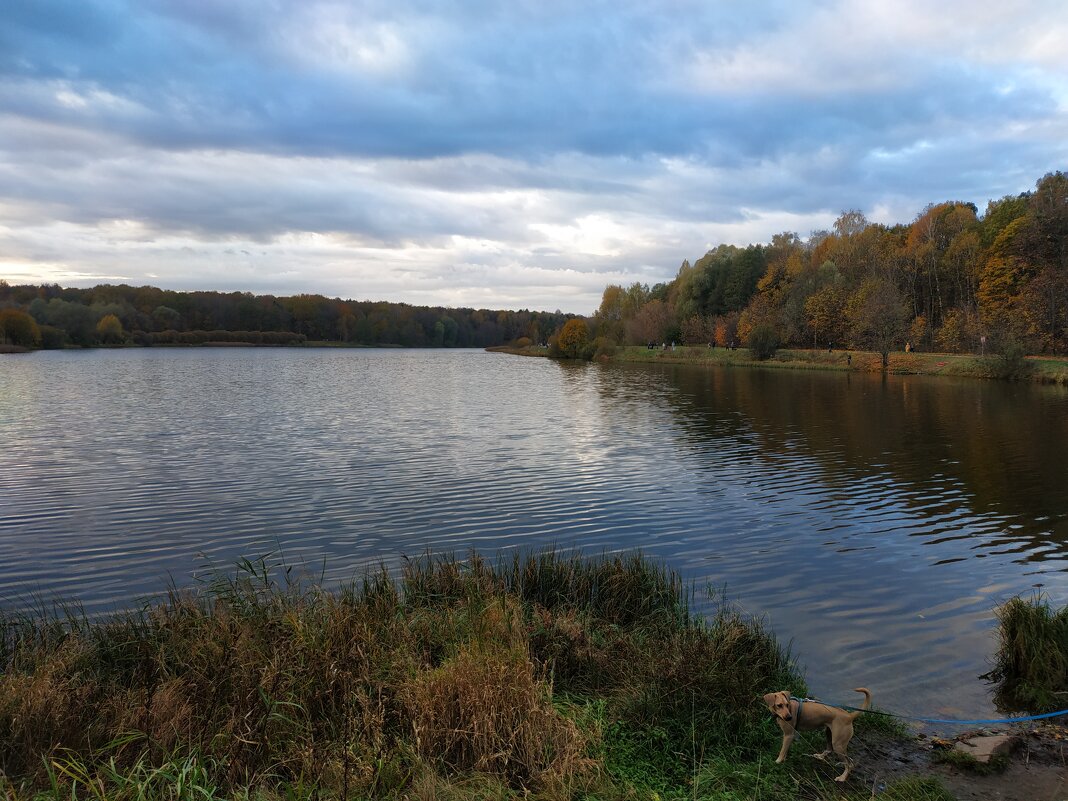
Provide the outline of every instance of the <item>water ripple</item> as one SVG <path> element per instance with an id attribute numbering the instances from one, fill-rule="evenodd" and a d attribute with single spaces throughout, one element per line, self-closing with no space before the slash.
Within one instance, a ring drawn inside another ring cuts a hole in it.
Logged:
<path id="1" fill-rule="evenodd" d="M 1068 601 L 1068 501 L 1061 490 L 1068 468 L 1068 397 L 1049 388 L 1007 395 L 996 384 L 650 367 L 565 365 L 477 352 L 209 349 L 56 352 L 0 361 L 0 576 L 4 606 L 20 606 L 32 593 L 78 599 L 90 612 L 127 604 L 235 560 L 281 550 L 290 561 L 324 566 L 329 581 L 427 550 L 494 552 L 553 544 L 598 553 L 640 548 L 671 563 L 700 587 L 727 585 L 728 595 L 754 614 L 766 613 L 807 667 L 813 691 L 837 698 L 859 683 L 875 688 L 878 703 L 908 712 L 984 715 L 991 704 L 980 681 L 992 646 L 992 604 L 1039 584 L 1056 601 Z M 947 687 L 960 709 L 946 709 Z"/>

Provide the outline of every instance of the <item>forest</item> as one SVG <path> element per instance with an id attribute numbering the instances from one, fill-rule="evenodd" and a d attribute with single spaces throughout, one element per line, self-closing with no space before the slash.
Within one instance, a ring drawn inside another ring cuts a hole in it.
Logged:
<path id="1" fill-rule="evenodd" d="M 325 342 L 372 346 L 441 347 L 486 347 L 519 341 L 544 342 L 571 315 L 531 311 L 499 311 L 413 306 L 402 303 L 342 300 L 307 294 L 285 297 L 236 292 L 176 292 L 148 286 L 102 285 L 87 289 L 63 288 L 57 285 L 10 285 L 0 280 L 0 343 L 45 348 L 128 344 L 143 345 L 220 343 L 285 344 Z"/>
<path id="2" fill-rule="evenodd" d="M 1068 174 L 1055 171 L 1038 180 L 1035 190 L 989 202 L 982 216 L 974 204 L 951 201 L 928 205 L 910 224 L 883 225 L 869 221 L 860 211 L 844 211 L 829 231 L 816 231 L 803 241 L 795 232 L 778 234 L 768 243 L 740 247 L 721 244 L 691 264 L 685 260 L 672 281 L 655 285 L 608 286 L 592 321 L 592 334 L 618 344 L 677 342 L 749 345 L 753 342 L 802 348 L 853 347 L 884 353 L 900 348 L 949 352 L 989 352 L 1016 349 L 1026 352 L 1064 354 L 1068 348 Z"/>
<path id="3" fill-rule="evenodd" d="M 872 223 L 858 210 L 841 213 L 830 231 L 815 231 L 806 240 L 792 232 L 777 234 L 767 244 L 718 245 L 692 263 L 684 261 L 672 281 L 656 284 L 609 285 L 589 322 L 589 338 L 602 343 L 633 344 L 677 342 L 726 346 L 822 348 L 851 347 L 885 354 L 900 348 L 945 352 L 1061 354 L 1068 352 L 1068 173 L 1053 171 L 1036 182 L 1035 190 L 990 201 L 982 215 L 973 203 L 953 201 L 927 205 L 909 225 Z M 570 314 L 529 311 L 497 311 L 413 306 L 402 303 L 343 300 L 310 294 L 282 297 L 236 292 L 177 292 L 148 286 L 102 285 L 87 289 L 10 284 L 0 280 L 0 344 L 30 347 L 230 343 L 283 344 L 319 342 L 416 347 L 478 347 L 556 343 Z M 572 350 L 593 353 L 582 325 L 581 341 Z"/>

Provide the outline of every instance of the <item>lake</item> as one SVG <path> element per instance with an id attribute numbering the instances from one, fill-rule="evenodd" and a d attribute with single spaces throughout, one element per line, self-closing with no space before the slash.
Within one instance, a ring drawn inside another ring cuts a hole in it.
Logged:
<path id="1" fill-rule="evenodd" d="M 1068 393 L 1063 388 L 941 378 L 677 366 L 562 363 L 474 351 L 208 348 L 62 351 L 0 357 L 0 604 L 25 608 L 32 597 L 77 600 L 91 613 L 123 606 L 237 561 L 272 553 L 324 573 L 332 584 L 380 562 L 396 567 L 402 555 L 476 550 L 491 555 L 513 548 L 578 547 L 590 555 L 639 548 L 674 567 L 699 588 L 720 587 L 747 612 L 764 615 L 805 666 L 813 694 L 853 704 L 852 686 L 867 685 L 884 709 L 925 716 L 987 717 L 994 712 L 982 674 L 995 647 L 993 606 L 1015 594 L 1041 590 L 1059 605 L 1068 600 Z"/>

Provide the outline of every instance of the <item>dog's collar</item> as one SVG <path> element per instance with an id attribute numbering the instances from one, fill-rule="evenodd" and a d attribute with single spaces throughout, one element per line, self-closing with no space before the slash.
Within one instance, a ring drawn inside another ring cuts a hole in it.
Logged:
<path id="1" fill-rule="evenodd" d="M 793 723 L 794 728 L 797 729 L 801 720 L 803 705 L 806 699 L 790 697 L 792 698 L 789 700 L 795 700 L 798 704 Z"/>

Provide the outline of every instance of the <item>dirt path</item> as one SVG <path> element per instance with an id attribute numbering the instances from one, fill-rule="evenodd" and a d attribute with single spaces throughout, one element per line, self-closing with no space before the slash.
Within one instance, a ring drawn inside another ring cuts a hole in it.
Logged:
<path id="1" fill-rule="evenodd" d="M 930 775 L 939 778 L 948 790 L 960 801 L 1068 801 L 1068 726 L 1047 724 L 1028 728 L 1022 726 L 1010 729 L 987 730 L 960 735 L 953 739 L 959 740 L 975 734 L 1016 734 L 1019 738 L 1018 746 L 1003 771 L 984 775 L 972 769 L 938 761 L 938 753 L 953 745 L 951 741 L 919 737 L 866 744 L 855 738 L 850 750 L 858 764 L 849 783 L 854 786 L 874 787 L 876 797 L 886 782 L 912 775 Z"/>

